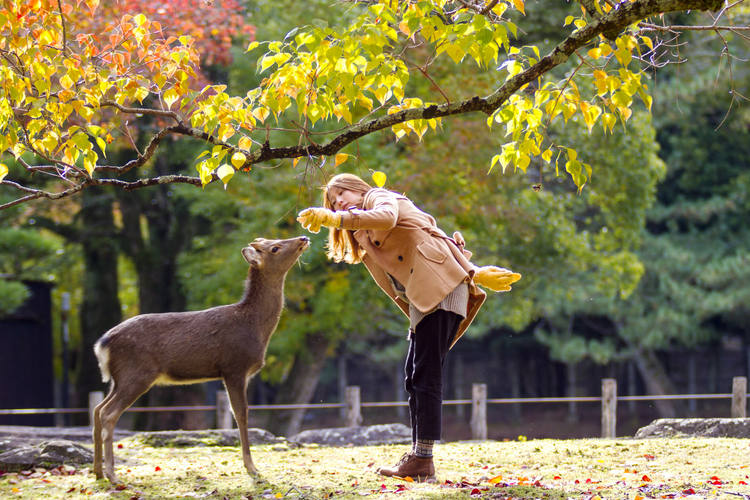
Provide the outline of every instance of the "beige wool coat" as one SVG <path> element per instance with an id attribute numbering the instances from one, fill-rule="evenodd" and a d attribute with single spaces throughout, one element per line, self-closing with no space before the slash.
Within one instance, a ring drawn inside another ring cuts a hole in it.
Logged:
<path id="1" fill-rule="evenodd" d="M 486 298 L 486 294 L 472 280 L 476 267 L 470 261 L 471 254 L 436 226 L 435 219 L 415 206 L 407 197 L 384 189 L 374 188 L 364 194 L 362 209 L 351 209 L 342 213 L 341 228 L 354 231 L 353 236 L 366 253 L 363 258 L 363 263 L 383 291 L 392 298 L 404 313 L 409 317 L 409 305 L 395 294 L 389 274 L 404 285 L 406 298 L 421 312 L 430 312 L 452 291 L 463 281 L 469 285 L 469 298 L 465 317 L 460 324 L 451 346 L 461 337 L 473 320 Z"/>

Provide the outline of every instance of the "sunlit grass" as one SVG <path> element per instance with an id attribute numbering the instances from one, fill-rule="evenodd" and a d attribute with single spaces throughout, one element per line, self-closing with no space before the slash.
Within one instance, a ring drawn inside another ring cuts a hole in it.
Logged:
<path id="1" fill-rule="evenodd" d="M 123 484 L 115 487 L 105 480 L 96 481 L 90 468 L 64 468 L 7 473 L 0 477 L 0 498 L 150 498 L 357 498 L 364 497 L 417 499 L 428 498 L 535 498 L 556 499 L 579 498 L 723 498 L 736 500 L 750 494 L 750 441 L 745 439 L 697 438 L 633 440 L 601 440 L 597 439 L 464 442 L 438 444 L 435 451 L 438 481 L 434 483 L 415 483 L 407 479 L 387 479 L 376 474 L 377 466 L 393 464 L 407 448 L 403 445 L 331 448 L 315 446 L 291 447 L 281 444 L 257 445 L 252 447 L 253 458 L 262 475 L 262 480 L 253 481 L 244 471 L 238 447 L 153 448 L 134 437 L 120 441 L 116 449 L 116 471 Z"/>

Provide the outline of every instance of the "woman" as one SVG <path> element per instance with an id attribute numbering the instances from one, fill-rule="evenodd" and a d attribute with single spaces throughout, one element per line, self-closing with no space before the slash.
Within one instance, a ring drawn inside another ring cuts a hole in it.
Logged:
<path id="1" fill-rule="evenodd" d="M 470 262 L 471 253 L 464 249 L 465 242 L 458 231 L 451 238 L 438 228 L 433 217 L 417 208 L 407 197 L 384 189 L 374 188 L 354 174 L 339 174 L 332 178 L 323 191 L 324 207 L 311 207 L 300 212 L 297 219 L 308 231 L 317 233 L 322 225 L 330 228 L 327 256 L 337 262 L 363 263 L 384 292 L 390 296 L 410 320 L 409 347 L 405 365 L 405 387 L 408 394 L 413 446 L 394 467 L 382 467 L 377 470 L 384 476 L 412 477 L 417 480 L 431 480 L 435 474 L 432 452 L 433 443 L 441 438 L 442 369 L 447 353 L 469 326 L 487 296 L 477 285 L 497 291 L 507 291 L 521 276 L 506 269 L 493 266 L 477 267 Z"/>

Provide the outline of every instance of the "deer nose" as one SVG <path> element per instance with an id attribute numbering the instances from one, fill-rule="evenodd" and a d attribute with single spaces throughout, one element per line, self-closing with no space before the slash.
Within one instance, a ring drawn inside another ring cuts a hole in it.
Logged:
<path id="1" fill-rule="evenodd" d="M 304 242 L 309 243 L 310 241 L 309 237 L 305 236 L 301 236 L 299 239 Z"/>

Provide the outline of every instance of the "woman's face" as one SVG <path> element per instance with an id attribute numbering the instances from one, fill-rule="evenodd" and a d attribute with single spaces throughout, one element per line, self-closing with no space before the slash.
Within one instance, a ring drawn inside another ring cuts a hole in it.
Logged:
<path id="1" fill-rule="evenodd" d="M 351 208 L 361 208 L 364 194 L 335 186 L 328 189 L 328 196 L 335 210 L 347 210 Z"/>

